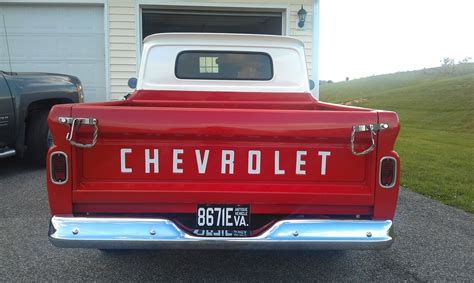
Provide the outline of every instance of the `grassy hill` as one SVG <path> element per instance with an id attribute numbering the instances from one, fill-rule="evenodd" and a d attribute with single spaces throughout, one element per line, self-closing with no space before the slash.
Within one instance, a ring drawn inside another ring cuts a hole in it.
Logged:
<path id="1" fill-rule="evenodd" d="M 377 76 L 345 82 L 322 85 L 321 90 L 321 100 L 325 101 L 379 109 L 397 111 L 401 122 L 401 131 L 397 142 L 396 149 L 401 157 L 401 184 L 405 187 L 442 202 L 465 210 L 474 214 L 474 63 L 468 63 L 445 68 L 435 68 Z"/>

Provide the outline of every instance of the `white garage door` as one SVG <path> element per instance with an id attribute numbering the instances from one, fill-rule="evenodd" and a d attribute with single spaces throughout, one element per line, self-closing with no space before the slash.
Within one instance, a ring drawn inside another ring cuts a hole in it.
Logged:
<path id="1" fill-rule="evenodd" d="M 104 49 L 105 43 L 103 13 L 103 7 L 99 6 L 47 4 L 43 5 L 27 4 L 0 4 L 0 70 L 10 71 L 8 56 L 11 58 L 11 67 L 14 72 L 47 72 L 62 73 L 77 76 L 83 83 L 86 101 L 106 101 L 105 76 L 105 54 Z M 4 16 L 6 31 L 3 22 L 2 14 Z M 9 47 L 9 56 L 7 48 L 7 38 Z"/>

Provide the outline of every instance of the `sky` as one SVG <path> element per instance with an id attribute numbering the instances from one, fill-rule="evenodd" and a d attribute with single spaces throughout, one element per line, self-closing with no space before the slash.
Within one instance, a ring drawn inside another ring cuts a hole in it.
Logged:
<path id="1" fill-rule="evenodd" d="M 446 57 L 452 58 L 457 62 L 466 57 L 471 57 L 474 63 L 474 0 L 343 0 L 320 0 L 320 80 L 327 80 L 340 81 L 348 77 L 352 79 L 382 74 L 440 66 L 440 60 Z"/>

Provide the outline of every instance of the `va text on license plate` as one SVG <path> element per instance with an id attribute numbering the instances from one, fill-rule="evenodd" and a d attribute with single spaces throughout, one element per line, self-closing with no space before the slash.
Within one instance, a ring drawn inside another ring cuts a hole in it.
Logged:
<path id="1" fill-rule="evenodd" d="M 197 208 L 197 218 L 196 223 L 197 228 L 212 229 L 227 229 L 246 230 L 250 229 L 250 205 L 221 205 L 199 204 Z"/>

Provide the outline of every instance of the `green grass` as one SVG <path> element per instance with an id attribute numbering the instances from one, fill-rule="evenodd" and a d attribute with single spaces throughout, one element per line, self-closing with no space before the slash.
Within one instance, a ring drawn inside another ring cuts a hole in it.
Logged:
<path id="1" fill-rule="evenodd" d="M 356 80 L 323 85 L 321 89 L 321 100 L 325 101 L 379 109 L 397 111 L 401 122 L 401 131 L 396 144 L 396 149 L 401 158 L 401 183 L 404 187 L 449 205 L 457 207 L 474 214 L 474 63 L 469 63 L 446 68 L 437 68 L 377 76 Z"/>

